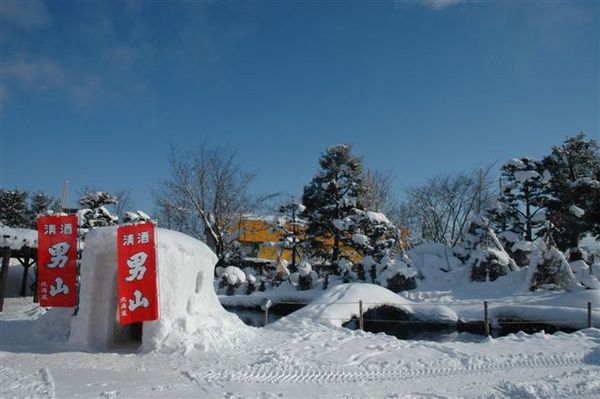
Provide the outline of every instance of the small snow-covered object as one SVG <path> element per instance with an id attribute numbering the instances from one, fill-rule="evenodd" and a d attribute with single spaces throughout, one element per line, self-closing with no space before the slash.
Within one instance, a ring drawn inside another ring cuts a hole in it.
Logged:
<path id="1" fill-rule="evenodd" d="M 228 266 L 224 269 L 223 273 L 229 285 L 237 286 L 246 282 L 246 276 L 244 272 L 239 268 L 235 266 Z"/>
<path id="2" fill-rule="evenodd" d="M 299 276 L 304 277 L 310 275 L 310 274 L 312 270 L 312 266 L 307 262 L 303 261 L 300 265 L 298 269 Z"/>
<path id="3" fill-rule="evenodd" d="M 138 211 L 134 212 L 130 212 L 130 211 L 126 212 L 125 216 L 123 221 L 126 223 L 132 223 L 150 221 L 151 217 L 139 209 Z"/>
<path id="4" fill-rule="evenodd" d="M 261 305 L 261 309 L 264 311 L 268 310 L 273 304 L 271 300 L 272 299 L 266 298 L 265 302 Z"/>
<path id="5" fill-rule="evenodd" d="M 570 213 L 576 217 L 579 218 L 583 217 L 585 215 L 585 211 L 581 208 L 575 205 L 571 205 L 569 209 Z"/>
<path id="6" fill-rule="evenodd" d="M 369 242 L 369 238 L 366 235 L 362 234 L 353 234 L 352 237 L 352 241 L 356 243 L 357 244 L 364 246 L 367 246 Z"/>

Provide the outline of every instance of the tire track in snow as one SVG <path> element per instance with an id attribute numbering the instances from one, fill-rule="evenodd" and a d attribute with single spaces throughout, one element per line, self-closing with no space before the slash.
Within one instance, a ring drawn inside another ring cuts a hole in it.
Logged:
<path id="1" fill-rule="evenodd" d="M 21 398 L 40 398 L 55 399 L 55 387 L 54 380 L 47 368 L 39 369 L 37 373 L 33 371 L 16 369 L 11 367 L 4 366 L 0 366 L 0 398 L 4 399 Z"/>
<path id="2" fill-rule="evenodd" d="M 54 380 L 48 368 L 43 368 L 39 370 L 46 388 L 43 393 L 47 395 L 48 398 L 53 399 L 55 398 L 55 385 Z"/>
<path id="3" fill-rule="evenodd" d="M 571 353 L 553 354 L 538 353 L 519 358 L 509 357 L 500 358 L 496 357 L 476 357 L 477 362 L 473 362 L 463 367 L 445 367 L 441 368 L 434 363 L 428 364 L 420 364 L 418 368 L 401 367 L 376 370 L 370 370 L 362 368 L 333 366 L 307 366 L 293 367 L 283 364 L 265 364 L 248 366 L 233 370 L 225 369 L 200 372 L 188 371 L 187 373 L 197 381 L 205 381 L 207 385 L 213 385 L 220 381 L 243 383 L 266 383 L 270 384 L 285 383 L 352 383 L 368 381 L 373 382 L 392 381 L 474 374 L 512 369 L 552 368 L 575 367 L 584 365 L 583 359 L 584 354 Z"/>

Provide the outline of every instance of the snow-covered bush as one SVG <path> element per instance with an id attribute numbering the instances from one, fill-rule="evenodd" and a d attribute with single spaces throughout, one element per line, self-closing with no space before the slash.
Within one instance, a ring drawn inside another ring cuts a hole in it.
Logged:
<path id="1" fill-rule="evenodd" d="M 378 278 L 380 285 L 396 293 L 417 288 L 416 281 L 417 271 L 403 260 L 389 260 L 387 264 L 385 265 Z"/>
<path id="2" fill-rule="evenodd" d="M 299 290 L 308 290 L 312 287 L 313 282 L 316 282 L 318 276 L 312 269 L 311 265 L 307 262 L 303 261 L 298 268 L 298 272 L 297 285 Z"/>
<path id="3" fill-rule="evenodd" d="M 245 273 L 239 268 L 235 266 L 228 266 L 224 268 L 216 268 L 220 270 L 218 270 L 220 281 L 219 288 L 226 288 L 226 295 L 233 295 L 236 289 L 238 288 L 247 281 Z"/>
<path id="4" fill-rule="evenodd" d="M 352 271 L 353 265 L 353 263 L 349 260 L 345 258 L 343 258 L 339 260 L 338 265 L 338 269 L 340 274 L 342 278 L 342 282 L 344 283 L 348 283 L 353 280 L 354 274 Z"/>
<path id="5" fill-rule="evenodd" d="M 249 295 L 253 293 L 256 289 L 257 278 L 254 275 L 254 274 L 247 270 L 246 271 L 246 278 L 247 284 L 246 291 L 246 295 Z"/>
<path id="6" fill-rule="evenodd" d="M 99 192 L 89 192 L 81 196 L 78 202 L 82 208 L 77 213 L 79 224 L 79 233 L 83 238 L 91 228 L 104 227 L 118 224 L 118 216 L 112 214 L 106 207 L 106 205 L 116 204 L 118 199 L 106 192 L 97 191 Z"/>
<path id="7" fill-rule="evenodd" d="M 490 226 L 489 220 L 482 216 L 477 216 L 472 219 L 463 243 L 455 248 L 455 253 L 470 270 L 470 277 L 471 281 L 494 281 L 499 277 L 507 274 L 511 271 L 517 270 L 518 267 L 505 250 Z"/>
<path id="8" fill-rule="evenodd" d="M 276 285 L 282 284 L 280 283 L 287 280 L 288 280 L 291 274 L 288 268 L 288 264 L 287 260 L 281 258 L 277 261 L 275 275 L 273 281 Z"/>
<path id="9" fill-rule="evenodd" d="M 142 211 L 140 210 L 135 211 L 137 212 L 133 212 L 129 211 L 125 212 L 125 216 L 123 218 L 123 222 L 126 223 L 134 223 L 150 221 L 151 217 Z"/>
<path id="10" fill-rule="evenodd" d="M 555 245 L 545 245 L 543 248 L 533 253 L 527 281 L 529 290 L 534 291 L 540 289 L 561 289 L 570 291 L 574 289 L 578 286 L 577 279 L 573 273 L 570 266 L 562 252 Z"/>

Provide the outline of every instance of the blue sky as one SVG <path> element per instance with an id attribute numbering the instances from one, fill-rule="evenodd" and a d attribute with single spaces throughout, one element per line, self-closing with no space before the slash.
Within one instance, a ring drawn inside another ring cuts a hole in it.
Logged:
<path id="1" fill-rule="evenodd" d="M 170 143 L 188 147 L 203 141 L 236 148 L 243 167 L 259 174 L 252 189 L 255 194 L 279 192 L 298 195 L 315 172 L 319 155 L 327 145 L 348 141 L 369 168 L 393 170 L 396 190 L 421 183 L 430 175 L 470 169 L 517 156 L 541 156 L 569 135 L 584 131 L 598 140 L 600 128 L 599 32 L 600 1 L 466 1 L 446 0 L 418 1 L 240 2 L 52 2 L 3 0 L 0 4 L 1 97 L 0 187 L 44 190 L 58 197 L 64 180 L 69 180 L 71 203 L 82 185 L 112 190 L 128 188 L 139 208 L 152 211 L 151 190 L 168 175 L 167 152 Z"/>

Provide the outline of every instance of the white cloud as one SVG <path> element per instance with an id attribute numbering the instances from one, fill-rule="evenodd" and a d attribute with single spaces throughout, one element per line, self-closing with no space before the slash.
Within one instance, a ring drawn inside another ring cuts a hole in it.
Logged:
<path id="1" fill-rule="evenodd" d="M 34 30 L 43 28 L 49 25 L 51 21 L 45 3 L 40 0 L 28 0 L 24 1 L 14 0 L 2 0 L 0 7 L 0 21 L 26 30 Z"/>
<path id="2" fill-rule="evenodd" d="M 31 59 L 21 55 L 15 57 L 5 61 L 4 68 L 4 72 L 8 82 L 18 83 L 30 90 L 38 92 L 56 88 L 64 88 L 67 84 L 67 79 L 66 74 L 61 65 L 51 60 L 44 58 Z"/>
<path id="3" fill-rule="evenodd" d="M 423 2 L 426 6 L 431 8 L 435 10 L 439 10 L 461 3 L 465 1 L 463 0 L 424 0 Z"/>
<path id="4" fill-rule="evenodd" d="M 19 88 L 30 93 L 41 94 L 52 92 L 60 92 L 66 94 L 76 105 L 84 108 L 96 103 L 104 94 L 103 80 L 95 76 L 88 76 L 68 70 L 63 64 L 52 59 L 43 57 L 28 57 L 20 54 L 7 60 L 3 66 L 3 76 L 1 96 L 3 106 L 6 105 L 8 88 Z"/>
<path id="5" fill-rule="evenodd" d="M 426 7 L 433 10 L 438 11 L 462 3 L 466 2 L 468 0 L 397 0 L 396 4 L 407 4 L 418 5 Z"/>

